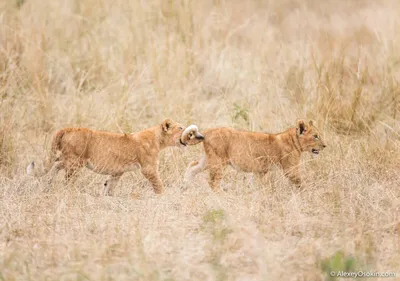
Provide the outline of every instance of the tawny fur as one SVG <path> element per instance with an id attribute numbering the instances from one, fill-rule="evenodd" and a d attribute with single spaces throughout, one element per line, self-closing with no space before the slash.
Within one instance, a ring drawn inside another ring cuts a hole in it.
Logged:
<path id="1" fill-rule="evenodd" d="M 204 139 L 203 143 L 205 154 L 200 160 L 190 163 L 185 174 L 185 181 L 188 182 L 192 180 L 195 175 L 207 169 L 210 173 L 209 184 L 214 191 L 218 191 L 224 168 L 229 164 L 236 169 L 247 172 L 252 172 L 263 178 L 268 172 L 273 163 L 282 168 L 285 174 L 294 185 L 301 186 L 301 180 L 299 168 L 301 155 L 303 152 L 307 151 L 317 154 L 326 147 L 321 135 L 318 130 L 311 121 L 307 123 L 303 120 L 298 120 L 296 126 L 278 134 L 269 134 L 257 132 L 252 132 L 236 130 L 231 128 L 216 128 L 203 131 Z"/>
<path id="2" fill-rule="evenodd" d="M 85 166 L 97 173 L 101 174 L 110 175 L 104 185 L 106 195 L 111 195 L 113 190 L 122 174 L 140 166 L 143 175 L 149 180 L 153 187 L 155 193 L 161 194 L 165 189 L 160 179 L 158 171 L 158 153 L 163 149 L 169 146 L 181 146 L 186 144 L 182 142 L 181 137 L 184 127 L 180 124 L 170 119 L 165 119 L 161 124 L 145 130 L 131 134 L 123 134 L 99 131 L 83 128 L 66 128 L 56 132 L 53 141 L 51 151 L 51 156 L 48 162 L 45 173 L 50 173 L 49 178 L 50 181 L 60 169 L 65 169 L 67 179 L 74 175 L 79 169 Z M 35 164 L 32 162 L 26 170 L 30 173 L 34 173 Z"/>

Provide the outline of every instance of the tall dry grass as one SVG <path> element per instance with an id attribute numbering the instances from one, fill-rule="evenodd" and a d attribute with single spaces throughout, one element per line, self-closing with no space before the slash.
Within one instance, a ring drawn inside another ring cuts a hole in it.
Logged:
<path id="1" fill-rule="evenodd" d="M 400 272 L 400 127 L 399 123 L 400 97 L 400 4 L 396 1 L 305 1 L 295 0 L 269 1 L 183 0 L 179 1 L 71 0 L 64 1 L 36 0 L 8 1 L 0 2 L 0 280 L 332 280 L 328 274 L 330 270 Z M 227 126 L 259 131 L 279 132 L 292 125 L 298 117 L 315 118 L 329 146 L 318 157 L 304 156 L 301 170 L 307 188 L 300 193 L 290 185 L 279 170 L 274 170 L 268 184 L 251 183 L 247 175 L 227 169 L 222 186 L 229 191 L 222 195 L 213 194 L 207 185 L 205 173 L 187 190 L 181 190 L 183 173 L 187 164 L 203 154 L 200 146 L 184 150 L 168 149 L 161 154 L 160 169 L 167 192 L 157 198 L 139 172 L 126 173 L 118 186 L 119 194 L 115 197 L 97 196 L 104 177 L 84 170 L 76 183 L 65 186 L 60 178 L 49 193 L 43 193 L 44 182 L 25 176 L 25 166 L 32 160 L 44 159 L 53 131 L 68 126 L 81 126 L 104 130 L 132 132 L 154 125 L 167 116 L 186 124 L 195 123 L 201 128 Z"/>

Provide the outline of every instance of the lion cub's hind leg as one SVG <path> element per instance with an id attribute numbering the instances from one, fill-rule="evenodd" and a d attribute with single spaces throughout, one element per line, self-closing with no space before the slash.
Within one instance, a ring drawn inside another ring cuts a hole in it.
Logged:
<path id="1" fill-rule="evenodd" d="M 209 170 L 209 184 L 213 191 L 216 192 L 220 192 L 221 190 L 220 186 L 219 186 L 221 181 L 223 177 L 224 170 L 228 163 L 224 160 L 216 156 L 215 156 L 208 160 L 206 169 Z"/>
<path id="2" fill-rule="evenodd" d="M 69 157 L 64 160 L 64 168 L 66 172 L 65 175 L 65 181 L 68 183 L 74 183 L 76 179 L 77 172 L 85 165 L 85 161 L 83 158 L 77 157 Z"/>
<path id="3" fill-rule="evenodd" d="M 221 191 L 221 187 L 220 189 L 219 185 L 221 181 L 222 180 L 224 167 L 221 165 L 216 165 L 218 166 L 213 166 L 209 168 L 210 173 L 209 176 L 210 176 L 209 180 L 209 184 L 213 191 L 215 192 L 219 192 Z"/>
<path id="4" fill-rule="evenodd" d="M 46 179 L 47 177 L 47 184 L 43 191 L 46 192 L 48 192 L 53 181 L 59 171 L 65 168 L 64 166 L 64 162 L 62 161 L 56 161 L 45 176 Z"/>
<path id="5" fill-rule="evenodd" d="M 185 173 L 184 178 L 184 182 L 187 183 L 192 182 L 197 174 L 205 170 L 206 168 L 207 162 L 207 160 L 206 156 L 204 156 L 198 161 L 194 161 L 190 163 Z"/>

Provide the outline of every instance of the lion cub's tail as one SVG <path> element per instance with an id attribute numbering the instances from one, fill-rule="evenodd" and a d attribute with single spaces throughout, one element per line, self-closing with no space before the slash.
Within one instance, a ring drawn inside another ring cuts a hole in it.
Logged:
<path id="1" fill-rule="evenodd" d="M 195 166 L 199 164 L 199 161 L 197 160 L 190 162 L 188 166 L 188 168 Z"/>
<path id="2" fill-rule="evenodd" d="M 40 165 L 38 170 L 37 166 L 39 166 L 33 161 L 27 166 L 26 171 L 28 175 L 35 176 L 41 176 L 47 173 L 54 163 L 56 161 L 59 159 L 61 150 L 62 148 L 61 144 L 62 138 L 65 134 L 65 130 L 59 130 L 55 135 L 52 142 L 51 150 L 50 155 L 44 164 Z"/>
<path id="3" fill-rule="evenodd" d="M 27 174 L 32 176 L 35 175 L 35 165 L 36 165 L 34 161 L 33 161 L 27 166 L 26 170 Z"/>

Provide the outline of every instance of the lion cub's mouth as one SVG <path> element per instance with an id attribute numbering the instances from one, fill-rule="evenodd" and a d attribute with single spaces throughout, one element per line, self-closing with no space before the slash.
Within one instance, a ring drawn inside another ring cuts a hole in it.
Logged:
<path id="1" fill-rule="evenodd" d="M 187 145 L 186 143 L 182 142 L 181 138 L 179 138 L 179 146 L 184 147 L 188 146 Z"/>
<path id="2" fill-rule="evenodd" d="M 315 149 L 312 149 L 311 153 L 312 152 L 314 154 L 319 154 L 319 150 Z"/>

